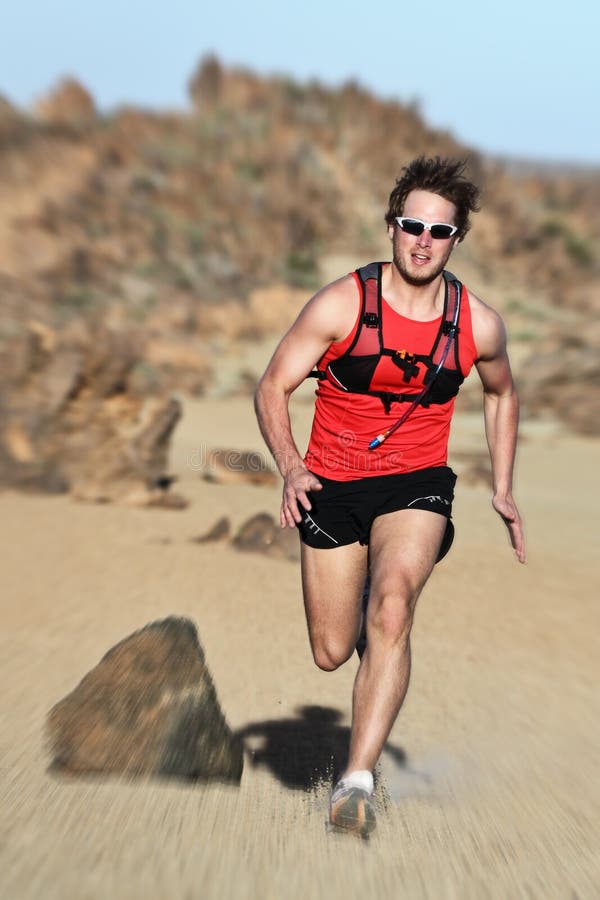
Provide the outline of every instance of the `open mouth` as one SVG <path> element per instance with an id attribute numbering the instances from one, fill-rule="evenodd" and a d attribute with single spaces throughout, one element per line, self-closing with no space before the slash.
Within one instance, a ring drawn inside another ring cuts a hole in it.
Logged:
<path id="1" fill-rule="evenodd" d="M 423 254 L 412 253 L 411 257 L 414 263 L 418 265 L 423 265 L 430 261 L 430 257 Z"/>

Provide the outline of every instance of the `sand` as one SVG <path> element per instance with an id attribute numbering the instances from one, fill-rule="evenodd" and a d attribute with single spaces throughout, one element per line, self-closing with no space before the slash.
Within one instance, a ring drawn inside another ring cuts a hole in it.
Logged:
<path id="1" fill-rule="evenodd" d="M 413 672 L 410 690 L 379 767 L 379 826 L 369 842 L 327 834 L 326 821 L 331 759 L 343 764 L 356 659 L 334 673 L 319 672 L 309 656 L 297 564 L 239 552 L 224 544 L 200 545 L 189 541 L 225 514 L 237 525 L 256 511 L 278 512 L 280 488 L 207 484 L 195 471 L 207 446 L 263 450 L 249 399 L 187 401 L 172 449 L 172 470 L 180 477 L 176 488 L 192 501 L 184 512 L 76 504 L 67 498 L 2 493 L 0 503 L 3 692 L 0 707 L 2 819 L 0 895 L 4 898 L 328 898 L 590 898 L 600 896 L 598 763 L 597 544 L 597 443 L 564 435 L 551 424 L 524 425 L 516 487 L 529 538 L 529 565 L 518 566 L 484 486 L 459 486 L 455 510 L 457 536 L 452 553 L 437 569 L 419 601 L 413 636 Z M 174 613 L 195 620 L 228 722 L 246 734 L 247 756 L 241 787 L 93 778 L 65 780 L 51 774 L 43 734 L 45 715 L 116 642 L 144 624 Z M 459 416 L 453 436 L 453 448 L 481 447 L 481 417 Z M 306 438 L 311 406 L 300 396 L 291 410 L 300 443 Z"/>

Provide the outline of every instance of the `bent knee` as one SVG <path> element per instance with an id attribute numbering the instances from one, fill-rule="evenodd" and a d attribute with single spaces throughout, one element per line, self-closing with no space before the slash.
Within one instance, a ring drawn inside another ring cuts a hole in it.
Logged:
<path id="1" fill-rule="evenodd" d="M 312 644 L 313 658 L 317 667 L 324 671 L 334 671 L 346 662 L 351 656 L 354 650 L 354 646 L 350 647 L 328 643 Z"/>

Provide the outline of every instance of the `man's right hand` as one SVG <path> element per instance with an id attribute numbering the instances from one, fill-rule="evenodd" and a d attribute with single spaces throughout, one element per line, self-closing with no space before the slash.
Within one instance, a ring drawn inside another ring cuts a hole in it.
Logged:
<path id="1" fill-rule="evenodd" d="M 303 466 L 298 466 L 287 473 L 284 479 L 283 496 L 280 517 L 281 528 L 288 526 L 293 527 L 302 521 L 302 516 L 298 503 L 308 512 L 312 507 L 306 492 L 313 491 L 318 491 L 322 489 L 322 485 L 316 477 Z"/>

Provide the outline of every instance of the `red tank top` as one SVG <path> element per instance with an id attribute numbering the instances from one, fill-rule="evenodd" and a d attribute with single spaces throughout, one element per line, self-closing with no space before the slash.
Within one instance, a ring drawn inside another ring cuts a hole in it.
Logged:
<path id="1" fill-rule="evenodd" d="M 377 449 L 370 451 L 367 447 L 374 437 L 388 429 L 401 415 L 406 405 L 394 402 L 389 413 L 385 412 L 381 399 L 372 396 L 345 392 L 324 379 L 318 385 L 312 430 L 304 462 L 315 474 L 338 481 L 350 481 L 365 477 L 406 472 L 446 464 L 451 421 L 454 408 L 454 397 L 446 403 L 415 407 L 406 421 Z M 430 352 L 440 327 L 441 316 L 425 323 L 399 315 L 382 297 L 382 327 L 385 346 L 408 350 L 411 354 L 426 354 Z M 458 351 L 460 369 L 465 378 L 478 356 L 473 336 L 468 293 L 463 286 L 459 324 Z M 408 387 L 402 382 L 402 371 L 388 358 L 383 358 L 377 369 L 377 382 L 371 385 L 372 389 L 416 394 L 421 390 L 426 370 L 420 366 L 419 374 Z M 345 352 L 352 342 L 359 324 L 360 305 L 352 331 L 343 340 L 331 344 L 318 365 L 322 368 Z"/>

